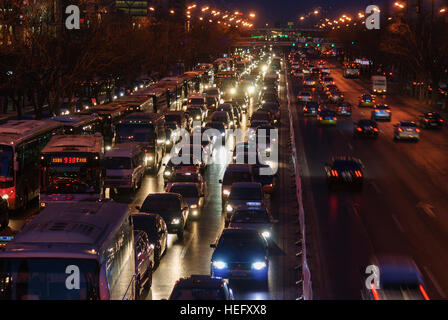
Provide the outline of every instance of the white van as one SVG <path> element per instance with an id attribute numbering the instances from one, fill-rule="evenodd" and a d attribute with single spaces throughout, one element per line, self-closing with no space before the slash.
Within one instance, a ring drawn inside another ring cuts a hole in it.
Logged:
<path id="1" fill-rule="evenodd" d="M 372 92 L 375 93 L 386 93 L 387 89 L 387 81 L 385 76 L 381 76 L 377 75 L 378 76 L 373 76 L 371 77 L 372 85 Z"/>
<path id="2" fill-rule="evenodd" d="M 133 191 L 137 190 L 141 185 L 145 173 L 144 158 L 145 154 L 141 145 L 134 142 L 126 142 L 117 144 L 109 151 L 105 154 L 103 161 L 104 167 L 106 171 L 105 187 L 120 189 L 125 189 Z"/>

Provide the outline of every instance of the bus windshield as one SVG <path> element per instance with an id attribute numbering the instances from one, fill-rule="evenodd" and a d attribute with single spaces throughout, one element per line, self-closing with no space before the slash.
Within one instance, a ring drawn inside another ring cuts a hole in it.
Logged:
<path id="1" fill-rule="evenodd" d="M 95 260 L 79 259 L 60 259 L 38 258 L 4 258 L 0 260 L 0 300 L 92 300 L 99 299 L 99 288 L 98 265 Z M 72 265 L 79 268 L 79 289 L 71 290 L 66 286 L 67 280 L 70 275 L 66 273 L 67 267 Z"/>
<path id="2" fill-rule="evenodd" d="M 0 187 L 8 187 L 8 184 L 12 184 L 9 186 L 12 186 L 14 170 L 13 172 L 13 150 L 11 146 L 1 145 L 0 146 Z"/>
<path id="3" fill-rule="evenodd" d="M 122 142 L 130 141 L 151 143 L 154 139 L 154 127 L 149 124 L 120 124 L 118 128 L 119 136 L 119 141 Z"/>
<path id="4" fill-rule="evenodd" d="M 104 165 L 106 169 L 111 169 L 109 170 L 118 169 L 131 169 L 131 158 L 127 157 L 106 157 L 104 160 Z"/>

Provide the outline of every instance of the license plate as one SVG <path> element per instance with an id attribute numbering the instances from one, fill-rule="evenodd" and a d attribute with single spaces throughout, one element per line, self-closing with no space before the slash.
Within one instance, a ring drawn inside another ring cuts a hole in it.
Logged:
<path id="1" fill-rule="evenodd" d="M 232 276 L 239 277 L 243 277 L 247 276 L 247 272 L 241 271 L 233 271 L 231 272 Z"/>

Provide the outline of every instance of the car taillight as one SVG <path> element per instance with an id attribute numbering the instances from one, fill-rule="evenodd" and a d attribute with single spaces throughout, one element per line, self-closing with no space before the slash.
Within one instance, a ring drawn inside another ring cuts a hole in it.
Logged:
<path id="1" fill-rule="evenodd" d="M 426 122 L 430 121 L 428 119 L 424 119 L 425 123 Z"/>
<path id="2" fill-rule="evenodd" d="M 444 122 L 444 120 L 442 119 L 440 119 L 439 122 Z"/>
<path id="3" fill-rule="evenodd" d="M 319 120 L 323 120 L 323 118 L 321 117 L 319 117 Z"/>
<path id="4" fill-rule="evenodd" d="M 332 119 L 335 121 L 338 119 L 335 117 Z"/>
<path id="5" fill-rule="evenodd" d="M 430 300 L 429 296 L 427 295 L 426 291 L 422 285 L 419 285 L 419 289 L 423 296 L 425 300 Z"/>
<path id="6" fill-rule="evenodd" d="M 378 128 L 374 128 L 373 130 L 374 132 L 378 132 Z"/>
<path id="7" fill-rule="evenodd" d="M 417 128 L 416 131 L 418 133 L 420 133 L 421 130 Z"/>
<path id="8" fill-rule="evenodd" d="M 308 111 L 308 108 L 304 108 L 304 111 Z"/>
<path id="9" fill-rule="evenodd" d="M 390 110 L 385 110 L 389 113 L 392 111 Z"/>
<path id="10" fill-rule="evenodd" d="M 403 132 L 403 129 L 402 128 L 398 128 L 399 133 L 400 132 Z"/>
<path id="11" fill-rule="evenodd" d="M 338 177 L 338 172 L 335 170 L 331 170 L 331 172 L 332 176 L 337 177 Z"/>
<path id="12" fill-rule="evenodd" d="M 362 177 L 362 173 L 358 170 L 356 170 L 355 173 L 356 177 L 361 178 Z"/>
<path id="13" fill-rule="evenodd" d="M 378 112 L 379 112 L 379 109 L 376 109 L 373 111 Z"/>
<path id="14" fill-rule="evenodd" d="M 359 128 L 358 126 L 357 131 L 362 132 L 363 130 L 360 126 Z"/>

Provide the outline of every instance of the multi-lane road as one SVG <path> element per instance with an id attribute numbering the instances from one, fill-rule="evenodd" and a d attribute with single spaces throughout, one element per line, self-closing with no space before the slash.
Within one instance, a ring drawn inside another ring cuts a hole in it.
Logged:
<path id="1" fill-rule="evenodd" d="M 393 94 L 376 98 L 378 103 L 387 103 L 392 109 L 392 122 L 379 122 L 380 136 L 375 140 L 353 139 L 353 122 L 363 118 L 370 118 L 370 109 L 358 108 L 358 100 L 361 95 L 369 92 L 369 83 L 358 79 L 345 79 L 342 75 L 342 70 L 333 64 L 332 76 L 345 96 L 345 100 L 354 105 L 352 118 L 340 118 L 335 127 L 319 127 L 316 119 L 304 118 L 295 98 L 301 88 L 301 81 L 291 78 L 292 87 L 290 91 L 300 167 L 304 189 L 304 203 L 307 219 L 312 228 L 307 231 L 312 234 L 313 250 L 310 254 L 313 270 L 314 298 L 329 299 L 360 299 L 366 276 L 365 269 L 372 255 L 405 255 L 414 259 L 422 272 L 431 298 L 446 298 L 448 293 L 448 275 L 445 271 L 448 261 L 447 253 L 448 247 L 448 142 L 446 129 L 439 131 L 423 130 L 419 143 L 393 142 L 393 124 L 401 120 L 415 120 L 423 110 L 410 101 Z M 365 186 L 361 192 L 339 191 L 330 193 L 325 182 L 324 165 L 333 156 L 346 156 L 360 157 L 364 164 Z"/>

